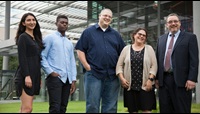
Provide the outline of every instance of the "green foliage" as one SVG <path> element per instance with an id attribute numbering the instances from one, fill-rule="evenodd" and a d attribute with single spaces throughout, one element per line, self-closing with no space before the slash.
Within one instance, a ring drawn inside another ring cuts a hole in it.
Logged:
<path id="1" fill-rule="evenodd" d="M 16 70 L 18 65 L 18 57 L 16 56 L 10 56 L 9 59 L 9 70 Z"/>
<path id="2" fill-rule="evenodd" d="M 16 70 L 18 65 L 18 57 L 16 56 L 9 56 L 8 69 L 6 70 Z M 1 71 L 3 67 L 2 68 L 3 64 L 3 56 L 0 56 L 0 65 Z"/>

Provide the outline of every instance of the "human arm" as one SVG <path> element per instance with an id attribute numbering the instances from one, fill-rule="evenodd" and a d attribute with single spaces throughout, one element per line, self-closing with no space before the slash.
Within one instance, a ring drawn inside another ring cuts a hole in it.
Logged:
<path id="1" fill-rule="evenodd" d="M 17 51 L 18 49 L 18 55 L 19 65 L 21 68 L 23 74 L 22 75 L 23 77 L 30 76 L 29 68 L 27 54 L 28 47 L 27 46 L 28 40 L 27 42 L 28 39 L 26 35 L 22 34 L 19 38 L 18 42 L 18 46 Z"/>
<path id="2" fill-rule="evenodd" d="M 127 74 L 131 74 L 127 71 L 129 69 L 127 69 L 130 64 L 130 61 L 129 54 L 130 56 L 129 52 L 130 54 L 129 48 L 130 50 L 130 46 L 128 46 L 124 48 L 123 49 L 118 59 L 116 67 L 116 76 L 118 76 L 121 82 L 121 86 L 124 88 L 129 88 L 130 84 L 129 80 L 127 80 L 127 78 L 131 78 L 127 75 L 126 74 L 129 73 Z M 126 77 L 125 79 L 125 74 L 127 76 Z M 127 56 L 127 60 L 126 58 Z"/>
<path id="3" fill-rule="evenodd" d="M 72 82 L 70 92 L 70 94 L 74 93 L 76 89 L 76 79 L 77 73 L 76 62 L 74 54 L 74 48 L 72 43 L 71 46 L 72 47 L 70 52 L 71 54 L 70 55 L 70 59 L 71 67 L 70 65 L 71 69 L 71 73 L 73 74 L 71 74 L 72 78 Z"/>
<path id="4" fill-rule="evenodd" d="M 150 61 L 150 66 L 149 77 L 147 78 L 151 78 L 155 79 L 156 77 L 157 72 L 158 68 L 156 54 L 153 48 L 151 47 L 153 46 L 149 46 L 149 51 L 148 49 L 149 53 Z"/>
<path id="5" fill-rule="evenodd" d="M 158 67 L 157 66 L 157 61 L 155 52 L 153 48 L 151 48 L 153 47 L 149 45 L 146 51 L 148 51 L 148 56 L 150 59 L 149 58 L 150 62 L 150 69 L 148 74 L 149 74 L 147 78 L 148 78 L 146 82 L 146 87 L 147 91 L 151 90 L 153 87 L 154 84 L 155 86 L 155 79 Z"/>
<path id="6" fill-rule="evenodd" d="M 124 77 L 122 73 L 119 73 L 118 76 L 120 80 L 122 88 L 123 87 L 124 88 L 128 88 L 129 87 L 129 83 Z"/>
<path id="7" fill-rule="evenodd" d="M 27 36 L 23 34 L 23 36 L 22 34 L 19 38 L 18 45 L 18 54 L 19 64 L 21 68 L 23 73 L 22 76 L 25 77 L 25 85 L 30 88 L 32 87 L 32 81 L 30 75 L 29 68 L 30 70 L 29 66 L 30 67 L 28 64 L 27 51 L 29 47 L 26 46 L 29 44 L 26 44 L 31 42 L 27 41 L 28 40 Z"/>
<path id="8" fill-rule="evenodd" d="M 76 81 L 72 81 L 70 92 L 70 95 L 74 93 L 76 89 Z"/>
<path id="9" fill-rule="evenodd" d="M 46 47 L 42 50 L 41 55 L 42 61 L 41 59 L 41 64 L 42 68 L 47 75 L 51 74 L 53 76 L 57 76 L 60 75 L 54 72 L 53 71 L 53 70 L 50 66 L 48 60 L 49 55 L 50 57 L 49 53 L 50 55 L 51 45 L 52 42 L 50 37 L 47 37 L 43 39 L 44 47 Z"/>
<path id="10" fill-rule="evenodd" d="M 77 50 L 77 54 L 79 59 L 83 66 L 87 71 L 90 71 L 91 70 L 90 66 L 87 61 L 86 58 L 85 53 L 83 51 L 79 50 Z"/>
<path id="11" fill-rule="evenodd" d="M 147 81 L 145 87 L 146 85 L 146 90 L 149 91 L 153 89 L 153 83 L 155 80 L 155 75 L 154 75 L 150 73 Z"/>
<path id="12" fill-rule="evenodd" d="M 192 34 L 189 41 L 189 50 L 188 48 L 190 56 L 188 57 L 190 57 L 189 60 L 190 61 L 189 72 L 188 78 L 185 85 L 186 89 L 186 90 L 190 90 L 194 88 L 195 88 L 198 77 L 199 61 L 199 55 L 198 44 L 197 39 L 195 34 Z"/>

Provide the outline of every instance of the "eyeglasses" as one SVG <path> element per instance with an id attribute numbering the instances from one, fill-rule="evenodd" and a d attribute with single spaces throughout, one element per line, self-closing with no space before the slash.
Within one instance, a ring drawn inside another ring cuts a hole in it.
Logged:
<path id="1" fill-rule="evenodd" d="M 140 36 L 146 37 L 146 35 L 141 33 L 136 33 Z"/>
<path id="2" fill-rule="evenodd" d="M 175 24 L 179 22 L 179 20 L 171 20 L 166 23 L 170 24 L 175 23 Z"/>

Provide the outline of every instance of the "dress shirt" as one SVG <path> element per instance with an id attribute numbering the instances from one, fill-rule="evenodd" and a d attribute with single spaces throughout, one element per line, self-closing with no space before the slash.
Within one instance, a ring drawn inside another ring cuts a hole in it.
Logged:
<path id="1" fill-rule="evenodd" d="M 63 83 L 66 83 L 67 77 L 69 81 L 70 84 L 71 82 L 76 80 L 77 71 L 76 68 L 76 64 L 74 56 L 74 47 L 72 43 L 66 36 L 62 36 L 60 32 L 56 31 L 55 33 L 48 35 L 43 39 L 43 42 L 45 46 L 45 48 L 42 52 L 41 57 L 42 55 L 42 59 L 41 64 L 43 69 L 47 75 L 51 74 L 53 72 L 60 74 L 59 78 L 61 79 Z"/>
<path id="2" fill-rule="evenodd" d="M 171 31 L 168 35 L 166 47 L 165 55 L 164 64 L 162 65 L 165 65 L 165 61 L 168 48 L 170 42 L 172 37 L 171 34 L 172 34 Z M 176 40 L 177 40 L 180 33 L 180 29 L 178 32 L 177 31 L 175 35 L 174 33 L 174 41 L 172 49 L 172 53 L 173 52 L 173 48 L 176 42 Z M 171 59 L 170 61 L 170 65 L 172 66 Z M 172 68 L 171 67 L 171 69 L 172 69 Z"/>
<path id="3" fill-rule="evenodd" d="M 117 78 L 116 77 L 115 73 L 116 65 L 117 61 L 122 49 L 125 45 L 125 44 L 122 38 L 118 32 L 113 29 L 109 26 L 104 32 L 97 23 L 94 25 L 86 29 L 81 36 L 75 47 L 75 49 L 80 50 L 84 52 L 86 56 L 86 59 L 91 68 L 91 71 L 94 76 L 99 79 L 103 79 L 107 77 L 108 77 L 111 79 Z"/>

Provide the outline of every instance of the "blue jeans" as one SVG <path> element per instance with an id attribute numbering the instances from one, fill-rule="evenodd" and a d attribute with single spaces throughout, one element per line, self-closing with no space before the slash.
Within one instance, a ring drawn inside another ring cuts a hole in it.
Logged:
<path id="1" fill-rule="evenodd" d="M 100 108 L 101 110 L 101 113 L 117 113 L 118 93 L 119 95 L 120 85 L 119 80 L 120 79 L 116 78 L 113 80 L 108 79 L 110 78 L 103 79 L 105 80 L 100 80 L 93 76 L 93 74 L 89 71 L 87 71 L 84 75 L 84 88 L 86 100 L 86 113 L 100 113 L 100 112 Z M 101 108 L 100 105 L 101 103 Z"/>

